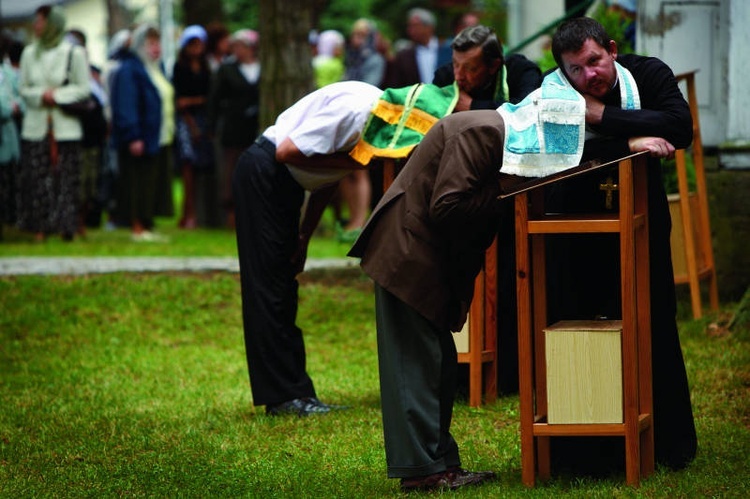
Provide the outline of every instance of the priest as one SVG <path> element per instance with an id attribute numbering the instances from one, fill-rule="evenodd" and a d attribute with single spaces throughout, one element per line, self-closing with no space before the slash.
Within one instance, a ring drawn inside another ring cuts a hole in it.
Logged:
<path id="1" fill-rule="evenodd" d="M 616 44 L 598 22 L 585 16 L 566 21 L 559 27 L 552 40 L 552 54 L 568 80 L 586 99 L 586 138 L 583 161 L 595 158 L 611 160 L 644 150 L 649 151 L 648 180 L 651 318 L 655 452 L 656 463 L 674 469 L 682 469 L 692 461 L 698 448 L 687 377 L 676 324 L 676 298 L 670 246 L 671 221 L 662 180 L 661 158 L 672 158 L 675 150 L 689 146 L 692 140 L 692 121 L 689 107 L 679 89 L 672 70 L 659 59 L 631 54 L 619 55 Z M 618 243 L 616 235 L 586 235 L 586 244 L 570 244 L 577 236 L 560 236 L 548 242 L 548 323 L 566 319 L 621 318 L 619 290 Z M 616 200 L 606 189 L 617 182 L 616 170 L 600 174 L 592 174 L 561 182 L 546 190 L 548 211 L 575 213 L 599 212 L 618 209 Z M 553 470 L 582 465 L 576 470 L 609 471 L 625 462 L 622 438 L 593 438 L 589 439 L 552 439 Z M 598 458 L 602 454 L 612 456 L 610 460 Z M 585 462 L 575 463 L 577 455 Z M 584 450 L 581 445 L 593 446 Z"/>

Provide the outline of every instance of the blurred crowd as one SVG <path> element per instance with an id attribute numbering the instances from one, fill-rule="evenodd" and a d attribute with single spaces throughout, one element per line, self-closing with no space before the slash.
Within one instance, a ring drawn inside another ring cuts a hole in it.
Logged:
<path id="1" fill-rule="evenodd" d="M 39 242 L 54 235 L 69 241 L 85 235 L 87 228 L 129 228 L 134 241 L 164 241 L 154 225 L 157 218 L 176 218 L 179 228 L 218 227 L 235 228 L 231 180 L 236 159 L 258 136 L 260 66 L 258 32 L 245 28 L 232 33 L 220 24 L 186 26 L 179 38 L 175 66 L 164 68 L 158 26 L 146 23 L 119 31 L 110 40 L 106 62 L 100 68 L 90 63 L 86 50 L 86 36 L 81 30 L 70 28 L 60 6 L 45 5 L 36 9 L 32 24 L 33 40 L 25 45 L 5 30 L 0 37 L 0 238 L 3 224 L 31 233 Z M 431 83 L 438 67 L 451 63 L 450 39 L 438 42 L 435 16 L 426 9 L 410 10 L 406 30 L 408 38 L 391 45 L 370 19 L 358 19 L 346 35 L 334 30 L 309 33 L 314 79 L 318 88 L 341 80 L 359 80 L 382 88 L 407 86 L 420 82 Z M 377 171 L 356 171 L 341 181 L 333 204 L 337 237 L 343 242 L 354 241 L 381 191 Z M 455 33 L 480 21 L 474 14 L 458 17 L 453 27 Z"/>
<path id="2" fill-rule="evenodd" d="M 83 31 L 69 28 L 62 8 L 46 4 L 36 9 L 32 24 L 33 40 L 25 45 L 6 30 L 0 36 L 0 227 L 14 226 L 41 241 L 55 235 L 68 242 L 85 235 L 87 228 L 128 228 L 134 241 L 159 241 L 165 238 L 154 229 L 157 217 L 176 217 L 181 228 L 210 227 L 234 227 L 230 183 L 232 168 L 241 151 L 252 143 L 258 133 L 258 106 L 260 67 L 258 60 L 258 32 L 246 29 L 231 33 L 221 24 L 187 26 L 179 37 L 179 51 L 173 68 L 164 68 L 158 26 L 146 23 L 116 32 L 110 40 L 106 63 L 101 67 L 90 64 Z M 182 189 L 174 189 L 176 176 L 180 178 Z"/>

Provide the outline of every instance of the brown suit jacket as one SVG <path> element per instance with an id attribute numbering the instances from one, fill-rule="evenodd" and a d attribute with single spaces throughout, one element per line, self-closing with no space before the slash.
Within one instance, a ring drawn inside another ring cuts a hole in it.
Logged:
<path id="1" fill-rule="evenodd" d="M 499 211 L 499 194 L 498 173 L 502 163 L 504 132 L 504 121 L 494 109 L 456 113 L 440 120 L 427 134 L 376 207 L 349 255 L 360 257 L 363 270 L 377 283 L 417 311 L 439 328 L 459 331 L 465 321 L 473 293 L 473 283 L 484 262 L 484 254 L 496 234 Z"/>

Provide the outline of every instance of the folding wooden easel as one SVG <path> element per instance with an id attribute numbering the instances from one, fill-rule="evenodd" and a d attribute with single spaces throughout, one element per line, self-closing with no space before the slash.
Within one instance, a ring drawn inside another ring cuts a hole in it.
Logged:
<path id="1" fill-rule="evenodd" d="M 686 82 L 687 98 L 693 122 L 693 133 L 692 156 L 695 169 L 696 192 L 691 193 L 688 185 L 685 149 L 676 151 L 675 156 L 679 193 L 679 202 L 682 227 L 673 226 L 673 231 L 682 230 L 681 234 L 674 234 L 673 241 L 681 241 L 684 248 L 684 255 L 677 254 L 675 258 L 675 284 L 689 284 L 693 317 L 699 319 L 702 315 L 702 306 L 700 280 L 708 280 L 709 287 L 708 291 L 710 307 L 715 311 L 719 309 L 718 288 L 711 239 L 707 193 L 698 107 L 695 85 L 695 71 L 675 75 L 679 82 Z M 673 254 L 680 249 L 673 248 Z"/>

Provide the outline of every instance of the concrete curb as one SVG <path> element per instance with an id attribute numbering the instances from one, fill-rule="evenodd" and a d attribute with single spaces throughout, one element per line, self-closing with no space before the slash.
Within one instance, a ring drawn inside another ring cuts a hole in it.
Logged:
<path id="1" fill-rule="evenodd" d="M 239 273 L 239 263 L 237 257 L 1 257 L 0 262 L 0 276 L 21 275 L 79 275 L 121 272 L 160 272 L 173 271 L 196 272 L 220 271 Z M 340 258 L 336 259 L 307 259 L 305 270 L 354 267 L 359 263 L 357 259 L 349 258 Z"/>

